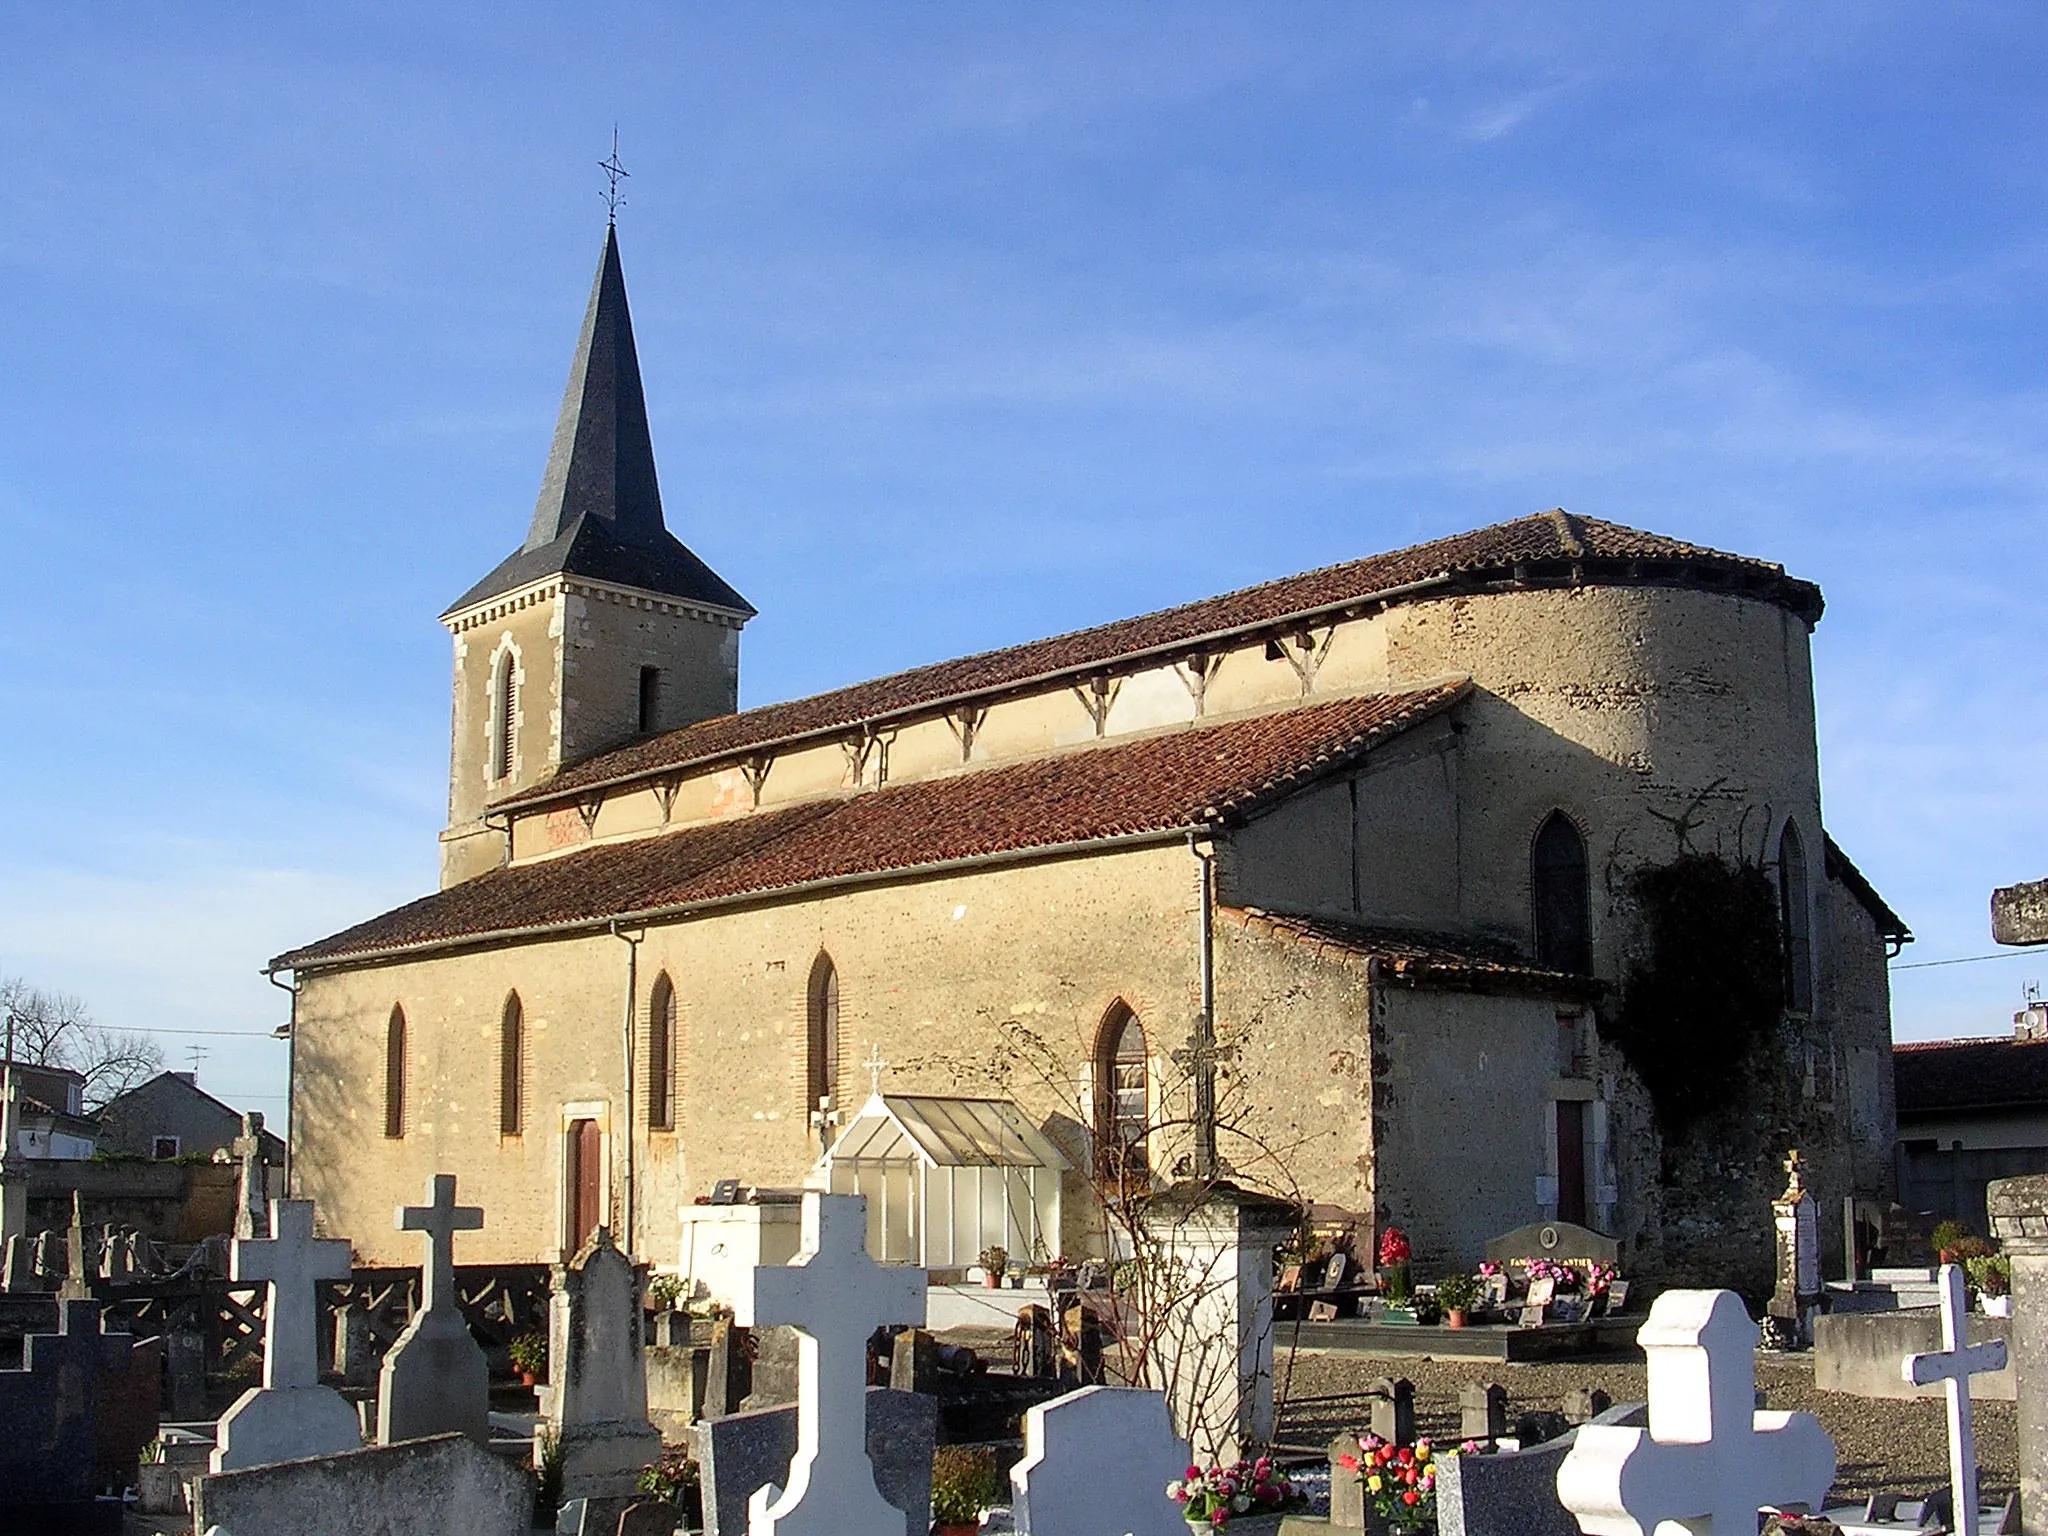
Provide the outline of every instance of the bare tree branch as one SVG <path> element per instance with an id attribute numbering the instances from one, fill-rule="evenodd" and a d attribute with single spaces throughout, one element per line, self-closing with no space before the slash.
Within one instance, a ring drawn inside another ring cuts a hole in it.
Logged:
<path id="1" fill-rule="evenodd" d="M 21 1063 L 69 1068 L 84 1075 L 84 1107 L 92 1111 L 163 1069 L 162 1050 L 144 1035 L 105 1027 L 94 1022 L 83 1000 L 74 995 L 38 989 L 19 977 L 0 979 L 0 1009 L 14 1017 L 14 1058 Z"/>

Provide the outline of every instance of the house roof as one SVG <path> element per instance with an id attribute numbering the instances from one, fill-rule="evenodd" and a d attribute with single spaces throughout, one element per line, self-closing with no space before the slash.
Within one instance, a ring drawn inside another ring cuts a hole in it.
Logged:
<path id="1" fill-rule="evenodd" d="M 107 1101 L 97 1112 L 101 1125 L 112 1126 L 119 1122 L 123 1110 L 144 1099 L 153 1099 L 166 1092 L 196 1099 L 238 1122 L 244 1113 L 197 1086 L 190 1073 L 166 1070 Z M 281 1157 L 284 1146 L 283 1139 L 265 1127 L 258 1134 L 266 1150 L 266 1159 L 273 1152 Z"/>
<path id="2" fill-rule="evenodd" d="M 1274 913 L 1260 909 L 1222 907 L 1218 917 L 1250 931 L 1308 946 L 1327 957 L 1344 962 L 1377 962 L 1382 976 L 1403 985 L 1471 990 L 1531 991 L 1544 996 L 1587 998 L 1597 995 L 1602 985 L 1593 979 L 1532 966 L 1510 946 L 1467 936 L 1451 936 L 1354 924 L 1327 918 Z"/>
<path id="3" fill-rule="evenodd" d="M 1894 1045 L 1895 1100 L 1899 1116 L 1944 1111 L 2048 1106 L 2048 1040 L 2025 1040 L 2003 1037 Z"/>
<path id="4" fill-rule="evenodd" d="M 1913 935 L 1902 919 L 1883 899 L 1873 886 L 1830 835 L 1824 834 L 1825 871 L 1828 877 L 1843 884 L 1871 916 L 1882 939 L 1902 945 L 1912 942 Z"/>
<path id="5" fill-rule="evenodd" d="M 536 508 L 525 543 L 449 608 L 450 615 L 554 573 L 580 575 L 752 616 L 752 606 L 668 531 L 664 521 L 648 419 L 615 229 L 608 230 L 568 380 Z"/>
<path id="6" fill-rule="evenodd" d="M 1824 606 L 1817 586 L 1788 576 L 1780 566 L 1557 510 L 1262 584 L 1187 605 L 1030 643 L 947 661 L 821 694 L 704 721 L 567 766 L 546 782 L 500 804 L 531 804 L 634 778 L 748 755 L 796 740 L 1029 686 L 1142 658 L 1194 654 L 1206 644 L 1243 643 L 1248 634 L 1380 605 L 1528 585 L 1635 584 L 1723 590 L 1778 603 L 1811 624 Z"/>
<path id="7" fill-rule="evenodd" d="M 1032 760 L 832 797 L 493 870 L 281 957 L 273 965 L 297 969 L 424 949 L 586 927 L 842 880 L 913 871 L 1007 853 L 1054 849 L 1217 824 L 1318 777 L 1458 701 L 1471 685 L 1455 679 L 1396 694 L 1359 696 L 1163 732 Z"/>

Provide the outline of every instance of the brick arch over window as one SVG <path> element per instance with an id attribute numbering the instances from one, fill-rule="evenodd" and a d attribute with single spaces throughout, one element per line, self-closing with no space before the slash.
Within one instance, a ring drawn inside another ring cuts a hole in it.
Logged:
<path id="1" fill-rule="evenodd" d="M 1094 1052 L 1095 1099 L 1095 1133 L 1098 1163 L 1105 1176 L 1114 1178 L 1141 1172 L 1146 1166 L 1145 1142 L 1149 1123 L 1149 1067 L 1147 1043 L 1142 1023 L 1121 997 L 1110 1004 L 1099 1027 Z"/>
<path id="2" fill-rule="evenodd" d="M 1532 846 L 1532 921 L 1536 962 L 1547 969 L 1588 976 L 1592 970 L 1590 872 L 1585 838 L 1575 823 L 1560 810 L 1552 812 L 1539 828 Z"/>
<path id="3" fill-rule="evenodd" d="M 650 994 L 648 1033 L 648 1053 L 647 1110 L 649 1128 L 657 1130 L 672 1130 L 675 1124 L 676 1026 L 676 1003 L 674 986 L 664 971 L 657 977 Z"/>
<path id="4" fill-rule="evenodd" d="M 500 1135 L 513 1136 L 522 1134 L 524 1126 L 524 1089 L 526 1037 L 522 1002 L 517 992 L 508 993 L 501 1015 L 500 1046 Z"/>
<path id="5" fill-rule="evenodd" d="M 827 1099 L 836 1103 L 840 1058 L 839 980 L 837 969 L 829 954 L 821 950 L 813 963 L 807 986 L 806 1071 L 806 1113 L 828 1108 Z"/>
<path id="6" fill-rule="evenodd" d="M 1794 822 L 1788 819 L 1782 830 L 1778 848 L 1777 869 L 1781 929 L 1785 966 L 1784 986 L 1786 1007 L 1801 1013 L 1813 1011 L 1813 960 L 1807 862 L 1803 841 Z"/>
<path id="7" fill-rule="evenodd" d="M 403 1136 L 405 1128 L 405 1102 L 407 1082 L 407 1022 L 401 1005 L 394 1005 L 387 1022 L 385 1074 L 385 1136 L 395 1140 Z"/>

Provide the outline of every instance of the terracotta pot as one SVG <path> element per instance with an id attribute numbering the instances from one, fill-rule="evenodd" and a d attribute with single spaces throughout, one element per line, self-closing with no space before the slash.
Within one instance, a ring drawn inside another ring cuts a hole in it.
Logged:
<path id="1" fill-rule="evenodd" d="M 536 1385 L 536 1375 L 533 1371 L 520 1370 L 518 1374 L 522 1385 L 530 1388 Z"/>
<path id="2" fill-rule="evenodd" d="M 984 1288 L 995 1289 L 1000 1288 L 1002 1276 L 994 1273 L 984 1273 Z"/>
<path id="3" fill-rule="evenodd" d="M 1451 1309 L 1445 1313 L 1445 1326 L 1452 1329 L 1461 1329 L 1466 1326 L 1467 1314 L 1464 1309 Z"/>
<path id="4" fill-rule="evenodd" d="M 978 1523 L 960 1524 L 935 1524 L 932 1528 L 932 1536 L 978 1536 L 980 1528 Z"/>

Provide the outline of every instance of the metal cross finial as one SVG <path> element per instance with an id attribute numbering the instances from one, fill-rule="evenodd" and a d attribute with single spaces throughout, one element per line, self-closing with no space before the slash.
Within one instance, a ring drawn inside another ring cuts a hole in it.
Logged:
<path id="1" fill-rule="evenodd" d="M 619 160 L 618 130 L 615 124 L 611 154 L 608 160 L 598 163 L 608 177 L 608 190 L 603 194 L 608 206 L 608 222 L 615 226 L 617 209 L 626 201 L 620 194 L 620 182 L 630 176 Z"/>
<path id="2" fill-rule="evenodd" d="M 869 1056 L 864 1065 L 871 1078 L 871 1094 L 879 1098 L 881 1079 L 889 1064 L 881 1055 L 878 1043 L 872 1042 Z"/>

